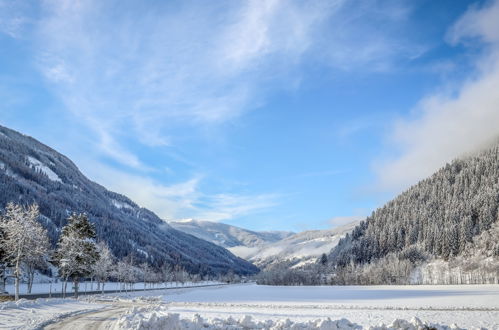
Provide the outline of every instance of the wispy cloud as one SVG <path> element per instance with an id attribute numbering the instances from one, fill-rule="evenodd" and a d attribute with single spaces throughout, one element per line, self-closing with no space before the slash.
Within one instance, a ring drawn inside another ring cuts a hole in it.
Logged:
<path id="1" fill-rule="evenodd" d="M 281 53 L 286 56 L 292 53 L 298 55 L 307 47 L 308 31 L 319 15 L 317 10 L 302 11 L 305 6 L 288 5 L 281 1 L 251 1 L 241 7 L 228 3 L 214 6 L 195 2 L 167 10 L 160 5 L 156 8 L 133 8 L 126 4 L 115 6 L 110 2 L 88 1 L 49 2 L 44 5 L 44 19 L 40 22 L 38 38 L 38 64 L 55 91 L 74 114 L 86 122 L 95 132 L 102 151 L 129 165 L 137 165 L 106 146 L 119 143 L 116 135 L 125 133 L 134 135 L 147 145 L 167 145 L 171 143 L 169 128 L 176 125 L 194 128 L 201 125 L 213 125 L 235 118 L 251 108 L 252 99 L 265 75 L 251 73 L 255 68 L 268 63 L 272 54 Z M 95 122 L 104 122 L 107 135 L 102 134 L 103 130 L 95 127 Z"/>
<path id="2" fill-rule="evenodd" d="M 472 7 L 449 31 L 448 40 L 454 44 L 463 44 L 477 47 L 477 43 L 481 43 L 482 49 L 485 45 L 485 52 L 476 60 L 476 71 L 473 76 L 457 88 L 443 88 L 444 92 L 438 92 L 423 99 L 415 110 L 412 118 L 400 120 L 395 124 L 391 137 L 400 152 L 398 157 L 377 165 L 380 183 L 384 188 L 400 190 L 429 175 L 447 162 L 455 158 L 483 147 L 495 140 L 499 135 L 497 128 L 499 121 L 499 1 L 488 2 L 484 7 Z"/>
<path id="3" fill-rule="evenodd" d="M 237 217 L 257 213 L 279 204 L 280 195 L 275 194 L 207 194 L 202 192 L 200 186 L 204 175 L 195 175 L 187 180 L 167 185 L 159 183 L 152 178 L 141 175 L 136 175 L 117 170 L 111 167 L 92 162 L 93 166 L 90 176 L 110 189 L 125 194 L 141 206 L 153 210 L 161 217 L 166 220 L 173 220 L 185 218 L 194 218 L 199 220 L 214 221 L 230 220 Z"/>
<path id="4" fill-rule="evenodd" d="M 385 6 L 381 13 L 367 1 L 355 1 L 355 5 L 341 0 L 307 3 L 272 0 L 262 1 L 206 3 L 200 2 L 187 2 L 175 5 L 157 4 L 142 6 L 133 3 L 92 1 L 44 1 L 41 12 L 41 19 L 36 27 L 36 53 L 38 66 L 46 77 L 55 93 L 61 98 L 69 110 L 92 130 L 99 150 L 132 167 L 139 166 L 120 144 L 120 135 L 133 136 L 148 146 L 164 146 L 174 143 L 171 128 L 180 125 L 188 129 L 195 129 L 207 125 L 216 125 L 238 117 L 258 105 L 259 96 L 274 78 L 288 74 L 307 54 L 307 60 L 325 61 L 334 66 L 343 68 L 382 66 L 406 51 L 417 53 L 389 30 L 375 34 L 369 33 L 368 23 L 380 14 L 385 24 L 400 22 L 408 15 L 406 7 L 392 3 Z"/>
<path id="5" fill-rule="evenodd" d="M 109 169 L 93 177 L 110 188 L 126 194 L 164 217 L 193 217 L 216 220 L 227 219 L 272 207 L 279 198 L 273 194 L 203 194 L 200 185 L 203 176 L 186 179 L 174 186 L 162 184 L 148 176 L 152 166 L 139 157 L 127 143 L 131 141 L 145 147 L 166 148 L 176 145 L 179 130 L 183 138 L 196 136 L 205 128 L 217 128 L 258 107 L 273 89 L 286 88 L 301 78 L 303 64 L 316 63 L 343 70 L 386 70 L 401 58 L 410 59 L 418 56 L 427 48 L 407 40 L 400 27 L 412 12 L 408 2 L 382 0 L 382 4 L 368 0 L 321 0 L 310 2 L 275 0 L 263 1 L 222 1 L 214 2 L 184 1 L 176 3 L 158 2 L 143 4 L 137 2 L 103 1 L 45 0 L 40 3 L 31 23 L 33 42 L 29 48 L 37 68 L 43 75 L 49 90 L 61 101 L 73 120 L 85 127 L 85 135 L 91 145 L 86 149 L 93 153 L 89 158 L 96 162 L 86 170 L 104 166 L 98 162 L 104 155 L 130 168 L 130 173 Z M 0 31 L 13 36 L 19 36 L 21 23 L 27 19 L 6 6 L 8 2 L 0 0 L 4 15 L 0 13 Z M 383 22 L 383 30 L 372 34 L 371 25 Z M 319 176 L 336 174 L 328 171 L 307 175 Z"/>

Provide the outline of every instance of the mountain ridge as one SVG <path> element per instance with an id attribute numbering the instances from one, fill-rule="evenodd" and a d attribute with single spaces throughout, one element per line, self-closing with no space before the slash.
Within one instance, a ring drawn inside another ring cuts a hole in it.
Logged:
<path id="1" fill-rule="evenodd" d="M 174 229 L 148 209 L 140 207 L 126 196 L 110 191 L 101 185 L 90 180 L 81 173 L 76 165 L 67 157 L 33 138 L 0 125 L 0 207 L 4 207 L 10 201 L 26 204 L 35 202 L 40 205 L 41 222 L 48 231 L 53 244 L 56 240 L 60 229 L 64 225 L 69 214 L 73 212 L 87 213 L 96 227 L 98 238 L 106 241 L 117 258 L 122 258 L 131 253 L 137 262 L 147 262 L 156 267 L 178 264 L 190 272 L 205 274 L 218 274 L 232 271 L 238 274 L 252 274 L 258 271 L 255 266 L 216 245 L 180 231 Z"/>

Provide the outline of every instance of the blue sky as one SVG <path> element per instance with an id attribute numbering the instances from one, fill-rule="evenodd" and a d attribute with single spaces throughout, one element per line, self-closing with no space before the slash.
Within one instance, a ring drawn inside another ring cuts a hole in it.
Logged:
<path id="1" fill-rule="evenodd" d="M 497 137 L 499 117 L 499 1 L 370 1 L 366 0 L 296 1 L 12 1 L 0 0 L 0 123 L 34 137 L 70 157 L 87 176 L 114 191 L 120 192 L 168 220 L 187 218 L 218 221 L 257 230 L 298 230 L 327 228 L 369 215 L 374 209 L 456 157 L 485 146 Z"/>

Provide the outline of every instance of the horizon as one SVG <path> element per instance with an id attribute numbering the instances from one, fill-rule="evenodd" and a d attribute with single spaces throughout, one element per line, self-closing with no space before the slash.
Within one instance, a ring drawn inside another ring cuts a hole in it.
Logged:
<path id="1" fill-rule="evenodd" d="M 151 210 L 166 221 L 187 219 L 219 222 L 255 231 L 299 231 L 332 228 L 364 218 L 396 195 L 459 156 L 477 150 L 497 138 L 496 125 L 499 120 L 499 19 L 499 1 L 423 1 L 416 3 L 408 1 L 319 1 L 311 5 L 299 2 L 219 2 L 210 5 L 193 2 L 148 3 L 112 2 L 19 3 L 0 0 L 0 95 L 4 101 L 0 108 L 0 124 L 33 137 L 70 158 L 87 177 Z"/>

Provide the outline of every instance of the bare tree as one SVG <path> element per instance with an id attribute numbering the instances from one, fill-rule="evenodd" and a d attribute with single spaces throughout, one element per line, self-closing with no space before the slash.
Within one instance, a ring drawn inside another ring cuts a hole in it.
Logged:
<path id="1" fill-rule="evenodd" d="M 34 204 L 26 207 L 12 203 L 7 204 L 5 213 L 0 219 L 0 225 L 4 234 L 2 241 L 5 251 L 6 259 L 10 261 L 14 267 L 15 289 L 15 300 L 19 299 L 19 287 L 22 270 L 22 266 L 27 263 L 33 265 L 32 263 L 37 261 L 46 256 L 49 250 L 49 242 L 46 230 L 41 226 L 37 220 L 39 213 L 38 205 Z"/>
<path id="2" fill-rule="evenodd" d="M 93 274 L 97 280 L 98 286 L 97 290 L 101 290 L 104 291 L 104 287 L 105 283 L 109 278 L 113 270 L 114 264 L 114 257 L 108 247 L 104 242 L 99 242 L 97 245 L 97 249 L 99 253 L 99 258 L 96 262 L 93 267 Z"/>

